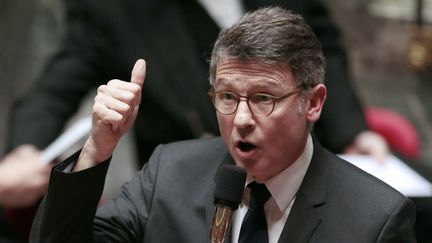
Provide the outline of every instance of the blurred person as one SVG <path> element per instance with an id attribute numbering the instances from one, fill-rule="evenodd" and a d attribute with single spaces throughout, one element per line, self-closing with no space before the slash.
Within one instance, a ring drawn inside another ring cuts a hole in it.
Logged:
<path id="1" fill-rule="evenodd" d="M 30 145 L 22 145 L 8 154 L 0 160 L 0 205 L 6 207 L 13 208 L 30 206 L 42 196 L 48 186 L 48 179 L 51 167 L 45 164 L 41 160 L 41 154 L 36 148 Z"/>
<path id="2" fill-rule="evenodd" d="M 316 125 L 315 134 L 326 147 L 337 153 L 354 153 L 371 154 L 380 160 L 388 153 L 388 148 L 383 138 L 367 129 L 364 119 L 361 105 L 350 83 L 345 52 L 339 41 L 339 33 L 321 0 L 251 1 L 224 1 L 188 0 L 182 1 L 166 0 L 144 1 L 140 0 L 124 1 L 107 1 L 103 3 L 96 1 L 79 0 L 66 2 L 66 31 L 60 50 L 47 64 L 45 70 L 29 92 L 16 103 L 11 113 L 8 139 L 7 143 L 10 149 L 22 144 L 33 144 L 41 150 L 57 137 L 67 121 L 77 110 L 86 93 L 113 77 L 124 80 L 128 78 L 129 68 L 136 59 L 143 56 L 149 61 L 150 69 L 147 79 L 151 81 L 143 93 L 147 98 L 141 108 L 134 129 L 135 138 L 137 143 L 140 164 L 147 160 L 150 153 L 157 144 L 178 140 L 218 135 L 219 131 L 211 103 L 204 93 L 209 88 L 208 83 L 202 81 L 207 79 L 208 59 L 212 44 L 221 28 L 227 27 L 240 17 L 245 10 L 254 10 L 261 6 L 276 4 L 302 14 L 315 31 L 323 46 L 324 53 L 327 59 L 326 76 L 326 84 L 330 95 L 323 112 L 323 116 Z"/>
<path id="3" fill-rule="evenodd" d="M 38 202 L 47 189 L 51 167 L 42 162 L 40 152 L 34 147 L 30 145 L 22 145 L 12 151 L 2 158 L 0 160 L 0 242 L 20 242 L 22 239 L 17 230 L 8 221 L 2 210 L 7 209 L 16 209 L 30 206 Z"/>
<path id="4" fill-rule="evenodd" d="M 146 80 L 146 62 L 138 59 L 133 69 L 130 82 L 114 79 L 99 87 L 94 102 L 92 131 L 82 150 L 55 167 L 50 182 L 50 189 L 41 206 L 34 223 L 30 242 L 113 242 L 178 243 L 209 242 L 209 234 L 214 206 L 212 195 L 215 185 L 214 177 L 223 163 L 233 163 L 247 171 L 245 191 L 239 210 L 235 211 L 228 242 L 269 242 L 336 242 L 365 243 L 416 242 L 414 233 L 415 207 L 411 201 L 389 186 L 323 148 L 311 134 L 312 126 L 320 117 L 327 94 L 324 82 L 324 58 L 319 41 L 302 17 L 278 7 L 272 7 L 258 10 L 246 15 L 237 23 L 221 32 L 214 46 L 210 67 L 211 95 L 222 137 L 183 141 L 158 146 L 149 161 L 137 175 L 121 189 L 123 193 L 97 210 L 97 203 L 103 189 L 104 180 L 112 154 L 119 140 L 133 126 L 142 99 L 145 104 L 147 96 L 141 94 L 154 80 Z M 148 65 L 148 73 L 153 72 Z"/>

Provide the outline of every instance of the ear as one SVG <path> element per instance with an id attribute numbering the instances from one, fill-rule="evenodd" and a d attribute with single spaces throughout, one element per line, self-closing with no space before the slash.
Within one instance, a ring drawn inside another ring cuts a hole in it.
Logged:
<path id="1" fill-rule="evenodd" d="M 306 113 L 307 111 L 307 118 L 309 122 L 314 123 L 319 119 L 326 97 L 326 88 L 324 84 L 319 84 L 315 86 L 314 86 L 311 91 L 308 97 L 308 103 Z"/>

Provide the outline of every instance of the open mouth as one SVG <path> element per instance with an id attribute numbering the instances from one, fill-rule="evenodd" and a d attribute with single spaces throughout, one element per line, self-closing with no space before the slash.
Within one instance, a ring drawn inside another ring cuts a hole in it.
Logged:
<path id="1" fill-rule="evenodd" d="M 238 149 L 242 152 L 249 152 L 253 150 L 256 146 L 250 143 L 244 142 L 239 142 L 237 145 Z"/>

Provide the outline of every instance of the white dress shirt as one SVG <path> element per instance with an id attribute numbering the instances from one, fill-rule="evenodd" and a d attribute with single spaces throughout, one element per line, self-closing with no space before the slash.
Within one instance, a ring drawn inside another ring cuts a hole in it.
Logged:
<path id="1" fill-rule="evenodd" d="M 297 192 L 302 182 L 312 157 L 313 151 L 313 144 L 311 136 L 310 134 L 309 136 L 304 150 L 297 160 L 287 168 L 272 178 L 264 182 L 271 195 L 270 199 L 265 203 L 264 208 L 267 223 L 269 239 L 269 243 L 277 243 L 292 207 Z M 242 222 L 247 212 L 248 208 L 250 193 L 250 189 L 246 187 L 242 202 L 239 207 L 235 212 L 233 216 L 232 227 L 232 243 L 237 243 L 238 241 Z M 246 184 L 248 184 L 252 181 L 248 178 Z"/>

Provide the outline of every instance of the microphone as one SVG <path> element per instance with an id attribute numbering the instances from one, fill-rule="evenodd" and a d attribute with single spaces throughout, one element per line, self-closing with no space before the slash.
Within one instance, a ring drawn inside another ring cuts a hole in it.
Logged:
<path id="1" fill-rule="evenodd" d="M 242 199 L 246 178 L 246 173 L 244 169 L 230 164 L 224 164 L 220 168 L 216 177 L 216 186 L 214 194 L 214 200 L 215 210 L 210 235 L 210 243 L 223 243 L 230 226 L 233 213 L 237 208 Z"/>

